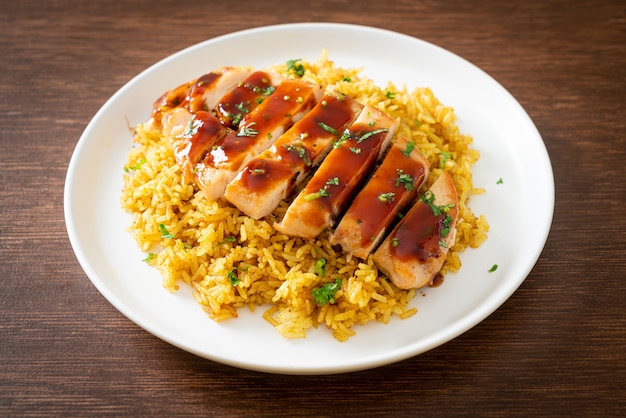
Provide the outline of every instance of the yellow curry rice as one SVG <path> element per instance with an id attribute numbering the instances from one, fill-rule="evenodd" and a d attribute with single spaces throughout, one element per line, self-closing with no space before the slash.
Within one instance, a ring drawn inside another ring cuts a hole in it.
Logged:
<path id="1" fill-rule="evenodd" d="M 259 306 L 264 310 L 263 317 L 286 338 L 303 338 L 311 327 L 326 326 L 337 340 L 344 341 L 355 333 L 353 327 L 374 320 L 387 324 L 393 314 L 403 319 L 417 313 L 417 308 L 409 305 L 417 290 L 400 290 L 378 271 L 371 259 L 364 261 L 351 257 L 330 245 L 326 231 L 312 241 L 291 237 L 277 232 L 272 226 L 273 219 L 280 219 L 287 206 L 284 202 L 268 219 L 254 220 L 223 201 L 208 201 L 194 184 L 183 184 L 181 169 L 176 163 L 169 139 L 146 124 L 135 127 L 134 147 L 129 153 L 121 199 L 122 207 L 133 215 L 130 231 L 146 255 L 145 261 L 160 270 L 165 288 L 175 292 L 181 283 L 191 286 L 196 300 L 213 320 L 219 321 L 237 317 L 237 310 L 245 306 L 252 310 Z M 322 84 L 328 90 L 340 91 L 362 103 L 376 106 L 398 121 L 398 133 L 411 139 L 431 163 L 431 173 L 423 187 L 425 191 L 444 169 L 451 174 L 459 195 L 459 215 L 455 245 L 449 252 L 441 273 L 458 271 L 461 266 L 458 255 L 468 247 L 478 247 L 486 237 L 489 225 L 483 216 L 477 217 L 467 205 L 471 195 L 483 191 L 473 188 L 471 167 L 480 156 L 472 147 L 472 137 L 459 133 L 453 109 L 440 103 L 429 88 L 417 88 L 411 91 L 390 84 L 381 88 L 360 75 L 357 69 L 338 68 L 324 53 L 317 62 L 300 61 L 305 71 L 303 79 Z M 317 306 L 311 292 L 326 282 L 335 282 L 338 277 L 341 281 L 340 288 L 334 295 L 334 303 Z M 324 277 L 316 273 L 316 263 L 321 259 L 327 260 Z M 295 76 L 284 64 L 275 68 L 288 78 Z"/>

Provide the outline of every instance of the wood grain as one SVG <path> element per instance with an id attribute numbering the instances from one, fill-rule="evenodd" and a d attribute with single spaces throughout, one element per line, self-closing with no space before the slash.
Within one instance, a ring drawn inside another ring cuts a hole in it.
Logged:
<path id="1" fill-rule="evenodd" d="M 492 416 L 623 416 L 626 412 L 626 217 L 622 216 L 626 193 L 626 111 L 626 9 L 622 3 L 610 0 L 569 2 L 421 1 L 352 2 L 323 0 L 311 3 L 258 1 L 227 2 L 209 1 L 85 1 L 5 1 L 0 7 L 0 185 L 0 335 L 0 416 L 188 415 L 231 416 L 432 416 L 469 415 Z M 469 332 L 434 350 L 399 363 L 368 371 L 330 376 L 281 376 L 245 371 L 208 361 L 177 349 L 145 332 L 116 311 L 93 287 L 78 264 L 67 239 L 63 215 L 63 189 L 68 161 L 83 129 L 102 104 L 127 81 L 153 63 L 189 45 L 232 31 L 273 24 L 312 21 L 346 22 L 391 29 L 432 42 L 465 57 L 492 75 L 519 100 L 536 124 L 546 144 L 555 172 L 556 204 L 552 230 L 539 261 L 518 291 L 496 312 Z"/>

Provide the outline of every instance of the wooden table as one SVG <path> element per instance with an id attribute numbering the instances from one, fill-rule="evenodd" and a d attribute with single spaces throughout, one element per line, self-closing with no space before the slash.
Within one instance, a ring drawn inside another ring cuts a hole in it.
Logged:
<path id="1" fill-rule="evenodd" d="M 626 194 L 626 5 L 614 0 L 497 2 L 487 1 L 419 2 L 415 1 L 276 3 L 264 0 L 232 2 L 202 1 L 4 1 L 0 7 L 0 179 L 0 315 L 0 415 L 89 415 L 331 416 L 504 415 L 618 416 L 626 414 Z M 523 285 L 502 307 L 475 328 L 443 346 L 413 358 L 374 370 L 327 376 L 283 376 L 241 370 L 199 358 L 159 340 L 124 317 L 99 294 L 78 264 L 67 238 L 63 214 L 63 188 L 68 162 L 82 130 L 100 107 L 123 84 L 151 64 L 187 46 L 232 31 L 273 24 L 311 21 L 356 23 L 394 30 L 435 43 L 473 62 L 503 84 L 527 110 L 542 135 L 552 160 L 556 185 L 556 204 L 552 230 L 542 255 Z"/>

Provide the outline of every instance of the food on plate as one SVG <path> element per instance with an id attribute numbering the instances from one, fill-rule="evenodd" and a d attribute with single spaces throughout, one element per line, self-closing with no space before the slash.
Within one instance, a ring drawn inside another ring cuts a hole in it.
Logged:
<path id="1" fill-rule="evenodd" d="M 238 129 L 243 118 L 257 107 L 276 90 L 276 87 L 284 80 L 281 76 L 273 72 L 267 71 L 255 71 L 220 98 L 217 105 L 214 110 L 222 123 L 227 126 L 233 129 Z"/>
<path id="2" fill-rule="evenodd" d="M 340 244 L 345 251 L 365 260 L 371 252 L 379 243 L 402 209 L 415 198 L 416 193 L 428 175 L 429 171 L 429 163 L 406 137 L 399 137 L 395 142 L 376 171 L 356 196 L 340 222 L 330 237 L 330 244 Z"/>
<path id="3" fill-rule="evenodd" d="M 440 271 L 446 257 L 448 250 L 454 243 L 456 232 L 456 223 L 458 215 L 458 199 L 454 184 L 449 174 L 444 171 L 428 190 L 414 204 L 376 251 L 373 258 L 376 264 L 390 279 L 397 286 L 402 289 L 417 288 L 432 284 L 436 274 Z"/>
<path id="4" fill-rule="evenodd" d="M 316 104 L 322 93 L 321 86 L 299 80 L 285 80 L 278 85 L 273 93 L 251 111 L 242 117 L 236 130 L 226 127 L 223 132 L 205 139 L 193 114 L 187 123 L 188 129 L 173 141 L 187 143 L 191 146 L 198 141 L 207 144 L 206 151 L 200 160 L 192 168 L 196 184 L 204 193 L 207 199 L 214 200 L 222 196 L 226 187 L 248 161 L 269 147 L 296 121 L 303 117 Z"/>
<path id="5" fill-rule="evenodd" d="M 396 122 L 377 108 L 367 105 L 361 111 L 354 123 L 343 132 L 337 139 L 331 150 L 311 179 L 289 206 L 281 222 L 274 225 L 277 230 L 287 235 L 308 238 L 315 238 L 324 230 L 332 226 L 335 219 L 343 210 L 361 182 L 374 166 L 379 157 L 385 150 L 396 128 Z"/>
<path id="6" fill-rule="evenodd" d="M 212 109 L 218 104 L 218 100 L 249 76 L 251 72 L 250 68 L 240 67 L 222 67 L 219 69 L 205 74 L 197 79 L 181 85 L 173 89 L 167 91 L 154 102 L 152 116 L 149 122 L 158 126 L 164 114 L 173 109 L 180 108 L 185 108 L 194 113 L 200 110 Z"/>
<path id="7" fill-rule="evenodd" d="M 398 88 L 390 82 L 382 88 L 355 69 L 337 67 L 325 53 L 315 62 L 297 59 L 265 69 L 223 67 L 166 92 L 154 102 L 150 119 L 134 128 L 134 147 L 129 151 L 121 203 L 133 216 L 129 229 L 146 255 L 145 261 L 162 272 L 164 287 L 175 292 L 181 283 L 191 286 L 195 300 L 216 322 L 238 317 L 238 309 L 264 307 L 263 317 L 286 338 L 300 338 L 321 325 L 329 328 L 336 339 L 343 342 L 355 333 L 355 326 L 374 321 L 388 323 L 392 316 L 406 318 L 418 312 L 410 301 L 437 276 L 460 270 L 459 254 L 469 247 L 479 247 L 489 230 L 485 217 L 475 215 L 467 205 L 472 195 L 483 191 L 472 185 L 471 167 L 480 156 L 471 146 L 472 138 L 459 132 L 452 109 L 441 104 L 428 88 Z M 427 239 L 410 240 L 425 227 L 425 218 L 438 232 Z"/>
<path id="8" fill-rule="evenodd" d="M 270 214 L 304 179 L 326 156 L 337 139 L 337 132 L 343 132 L 364 106 L 341 94 L 326 94 L 315 107 L 283 135 L 279 137 L 273 145 L 246 164 L 233 181 L 226 187 L 225 198 L 249 216 L 259 219 Z"/>

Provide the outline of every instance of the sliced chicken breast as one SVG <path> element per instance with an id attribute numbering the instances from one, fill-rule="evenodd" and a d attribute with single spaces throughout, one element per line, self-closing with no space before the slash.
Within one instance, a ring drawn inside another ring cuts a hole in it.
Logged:
<path id="1" fill-rule="evenodd" d="M 429 163 L 406 137 L 399 137 L 388 152 L 380 165 L 364 187 L 357 195 L 330 238 L 331 245 L 340 244 L 345 251 L 360 258 L 365 259 L 381 240 L 389 227 L 396 218 L 399 211 L 412 201 L 429 172 Z"/>
<path id="2" fill-rule="evenodd" d="M 251 70 L 246 67 L 223 67 L 218 70 L 207 74 L 201 77 L 193 83 L 187 96 L 188 107 L 191 112 L 194 113 L 200 110 L 206 110 L 204 111 L 214 110 L 218 103 L 220 98 L 233 89 L 247 77 L 251 74 Z"/>
<path id="3" fill-rule="evenodd" d="M 395 131 L 396 122 L 383 112 L 371 106 L 365 106 L 355 121 L 334 144 L 332 149 L 304 189 L 300 192 L 288 208 L 282 221 L 273 225 L 278 231 L 288 235 L 309 238 L 313 238 L 332 225 L 338 214 L 344 210 L 357 187 L 372 169 L 379 157 L 383 153 Z"/>
<path id="4" fill-rule="evenodd" d="M 271 96 L 243 118 L 236 133 L 229 133 L 214 144 L 205 159 L 196 165 L 196 182 L 209 200 L 216 200 L 222 196 L 228 183 L 232 180 L 246 163 L 269 147 L 295 122 L 299 120 L 314 107 L 323 94 L 321 86 L 298 80 L 284 80 Z"/>
<path id="5" fill-rule="evenodd" d="M 278 73 L 263 71 L 255 71 L 238 84 L 220 99 L 215 109 L 216 113 L 218 117 L 224 125 L 236 130 L 244 116 L 249 113 L 270 96 L 275 91 L 277 86 L 284 80 Z"/>
<path id="6" fill-rule="evenodd" d="M 164 125 L 163 129 L 164 133 L 169 132 L 176 160 L 183 171 L 183 182 L 187 183 L 188 180 L 193 178 L 193 173 L 197 164 L 204 160 L 214 145 L 231 131 L 223 125 L 220 122 L 212 113 L 204 111 L 199 111 L 193 114 L 182 108 L 178 108 L 169 113 L 164 119 Z"/>
<path id="7" fill-rule="evenodd" d="M 154 102 L 151 117 L 148 122 L 150 124 L 155 127 L 162 127 L 162 120 L 169 112 L 182 106 L 185 102 L 189 91 L 194 82 L 192 81 L 180 85 L 173 89 L 169 90 L 164 93 Z"/>
<path id="8" fill-rule="evenodd" d="M 271 147 L 252 159 L 226 188 L 224 196 L 247 215 L 259 219 L 271 213 L 294 189 L 328 153 L 340 134 L 352 123 L 363 106 L 341 93 L 325 95 L 319 103 L 275 142 Z"/>
<path id="9" fill-rule="evenodd" d="M 449 248 L 454 245 L 456 234 L 456 224 L 458 216 L 458 196 L 453 182 L 448 172 L 443 172 L 427 192 L 417 201 L 375 252 L 373 257 L 376 264 L 390 279 L 397 286 L 403 289 L 418 288 L 431 284 L 435 276 L 440 270 L 446 258 Z"/>
<path id="10" fill-rule="evenodd" d="M 162 120 L 164 115 L 177 108 L 182 107 L 194 113 L 200 110 L 212 110 L 216 107 L 218 100 L 235 87 L 251 73 L 250 69 L 246 67 L 221 67 L 221 68 L 203 75 L 197 79 L 179 86 L 166 92 L 154 102 L 150 123 L 155 126 L 162 126 Z"/>

